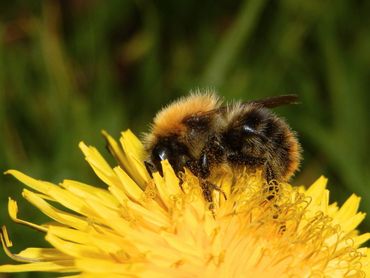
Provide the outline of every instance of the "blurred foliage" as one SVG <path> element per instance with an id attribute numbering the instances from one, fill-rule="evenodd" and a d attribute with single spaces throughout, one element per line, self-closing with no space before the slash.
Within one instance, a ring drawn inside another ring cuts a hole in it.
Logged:
<path id="1" fill-rule="evenodd" d="M 104 143 L 100 135 L 100 130 L 105 129 L 118 138 L 120 131 L 130 128 L 138 134 L 146 130 L 152 117 L 161 106 L 193 89 L 206 87 L 214 88 L 226 99 L 251 99 L 280 94 L 297 93 L 301 101 L 300 105 L 277 109 L 277 113 L 284 116 L 298 133 L 304 149 L 304 163 L 293 184 L 309 184 L 322 174 L 329 177 L 332 200 L 341 202 L 353 192 L 363 197 L 361 210 L 370 212 L 370 165 L 369 161 L 370 126 L 370 30 L 370 1 L 289 0 L 209 1 L 96 1 L 79 0 L 51 1 L 18 1 L 0 3 L 0 169 L 16 168 L 38 178 L 58 182 L 67 177 L 95 184 L 101 184 L 84 162 L 76 144 L 81 140 L 96 146 L 104 152 Z M 0 218 L 9 228 L 15 252 L 30 244 L 36 246 L 42 245 L 42 236 L 10 223 L 6 207 L 8 195 L 20 201 L 21 185 L 12 178 L 1 176 Z M 21 218 L 39 222 L 44 220 L 32 206 L 20 202 Z M 369 230 L 370 222 L 368 218 L 362 229 Z M 29 277 L 31 274 L 21 274 L 16 277 Z M 2 255 L 1 262 L 10 262 Z M 34 274 L 38 277 L 49 275 Z"/>

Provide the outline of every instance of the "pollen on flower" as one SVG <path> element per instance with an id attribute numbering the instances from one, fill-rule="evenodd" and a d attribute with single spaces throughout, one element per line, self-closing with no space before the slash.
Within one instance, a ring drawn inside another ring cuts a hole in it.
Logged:
<path id="1" fill-rule="evenodd" d="M 14 170 L 7 172 L 29 187 L 22 192 L 25 199 L 54 221 L 47 224 L 34 224 L 18 218 L 18 209 L 15 201 L 9 199 L 9 214 L 13 220 L 43 232 L 51 248 L 28 248 L 18 254 L 10 253 L 11 243 L 5 228 L 1 232 L 1 240 L 4 250 L 9 257 L 23 263 L 0 266 L 0 272 L 46 271 L 93 276 L 99 275 L 145 277 L 244 277 L 246 273 L 250 277 L 346 277 L 360 277 L 370 273 L 370 263 L 367 248 L 360 246 L 370 238 L 370 233 L 360 234 L 355 229 L 365 217 L 363 213 L 357 212 L 360 199 L 353 194 L 341 208 L 328 202 L 329 193 L 326 187 L 326 179 L 321 177 L 308 189 L 293 187 L 286 183 L 276 183 L 266 184 L 260 172 L 226 173 L 212 181 L 221 188 L 212 192 L 212 207 L 204 198 L 198 178 L 186 170 L 177 177 L 168 161 L 163 162 L 163 176 L 156 172 L 151 179 L 143 164 L 143 148 L 138 140 L 129 130 L 122 134 L 120 145 L 106 133 L 104 133 L 111 151 L 118 161 L 119 166 L 111 167 L 96 149 L 81 143 L 80 147 L 95 173 L 106 186 L 106 190 L 75 181 L 67 180 L 58 185 L 34 179 Z M 54 207 L 55 202 L 67 208 L 63 211 Z"/>

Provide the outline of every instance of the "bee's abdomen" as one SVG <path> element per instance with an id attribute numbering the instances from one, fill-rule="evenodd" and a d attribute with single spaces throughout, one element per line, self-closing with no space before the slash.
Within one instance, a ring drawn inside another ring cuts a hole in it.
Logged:
<path id="1" fill-rule="evenodd" d="M 295 172 L 298 169 L 301 157 L 300 155 L 301 149 L 297 139 L 296 138 L 294 133 L 286 123 L 282 119 L 275 117 L 271 117 L 266 123 L 264 131 L 265 136 L 269 139 L 266 147 L 269 152 L 269 158 L 272 170 L 274 173 L 277 179 L 287 181 Z"/>

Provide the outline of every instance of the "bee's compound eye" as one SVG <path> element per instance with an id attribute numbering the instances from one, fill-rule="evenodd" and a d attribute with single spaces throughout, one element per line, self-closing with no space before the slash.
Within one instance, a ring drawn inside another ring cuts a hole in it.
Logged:
<path id="1" fill-rule="evenodd" d="M 181 143 L 175 138 L 163 138 L 159 140 L 152 150 L 151 153 L 151 162 L 155 165 L 157 169 L 161 169 L 161 161 L 166 160 L 171 164 L 176 173 L 183 170 L 190 158 L 187 147 L 182 143 Z"/>
<path id="2" fill-rule="evenodd" d="M 154 159 L 155 160 L 160 161 L 168 159 L 170 159 L 171 153 L 170 149 L 168 147 L 164 146 L 156 146 L 153 150 L 152 154 Z"/>

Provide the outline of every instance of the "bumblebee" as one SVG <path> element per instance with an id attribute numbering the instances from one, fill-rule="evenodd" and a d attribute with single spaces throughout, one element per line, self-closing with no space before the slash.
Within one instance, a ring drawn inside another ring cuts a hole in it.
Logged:
<path id="1" fill-rule="evenodd" d="M 295 133 L 283 119 L 275 115 L 270 109 L 276 107 L 297 102 L 297 95 L 286 95 L 245 102 L 236 102 L 224 104 L 222 100 L 212 92 L 197 92 L 173 102 L 158 112 L 153 121 L 150 132 L 144 136 L 144 144 L 147 155 L 146 166 L 149 172 L 161 171 L 161 161 L 167 159 L 176 173 L 183 171 L 185 166 L 202 181 L 205 198 L 210 200 L 210 190 L 215 187 L 209 182 L 210 176 L 222 166 L 226 166 L 232 169 L 246 168 L 250 170 L 261 169 L 267 182 L 274 181 L 287 181 L 293 176 L 299 166 L 301 158 L 301 148 Z"/>

